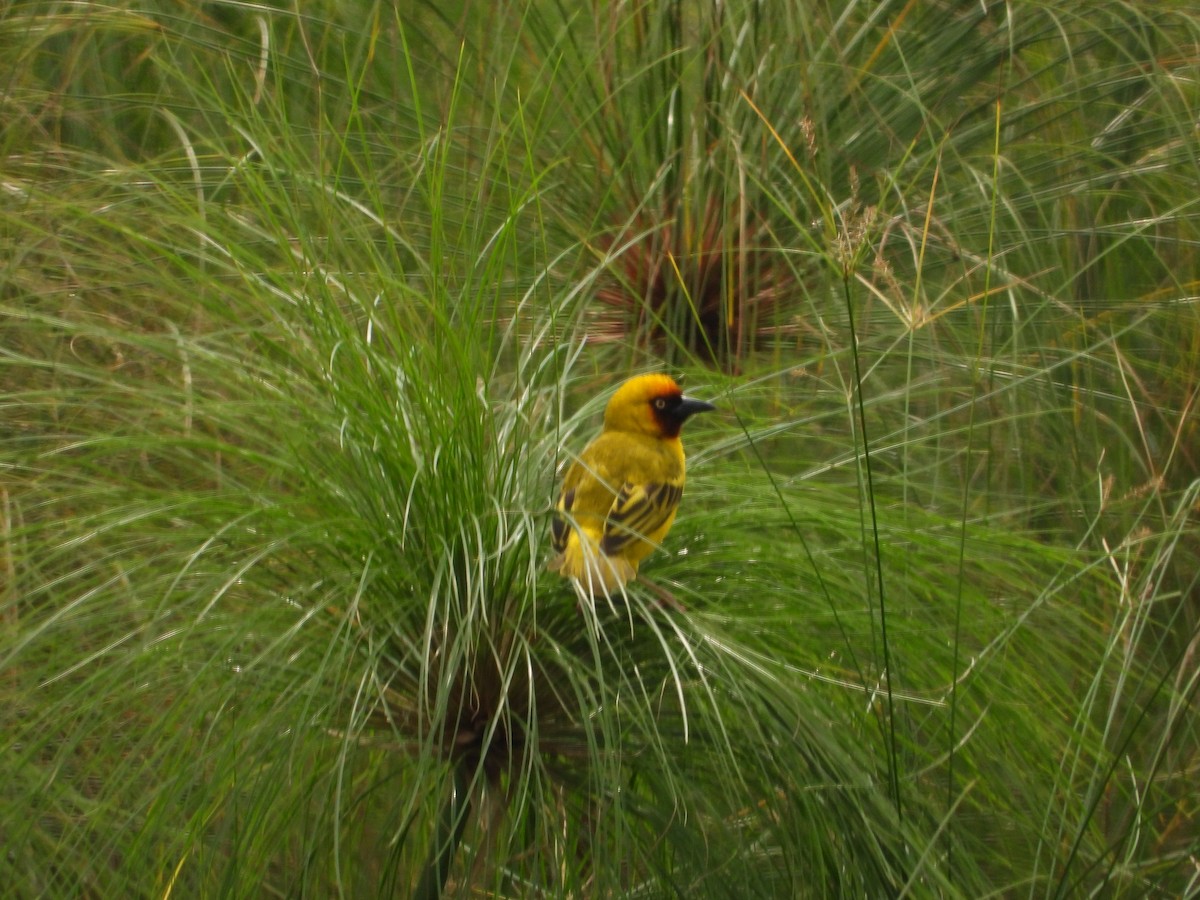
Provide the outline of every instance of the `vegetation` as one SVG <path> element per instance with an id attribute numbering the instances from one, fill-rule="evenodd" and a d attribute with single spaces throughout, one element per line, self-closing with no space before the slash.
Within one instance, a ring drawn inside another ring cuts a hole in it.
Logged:
<path id="1" fill-rule="evenodd" d="M 12 4 L 0 18 L 4 113 L 0 136 L 0 572 L 0 841 L 10 896 L 1179 897 L 1200 894 L 1200 648 L 1198 203 L 1199 14 L 1188 5 L 940 2 L 502 4 L 168 3 Z M 588 441 L 608 391 L 629 372 L 667 369 L 721 409 L 689 425 L 689 487 L 667 545 L 641 571 L 687 606 L 668 610 L 639 582 L 622 604 L 585 606 L 546 566 L 551 503 L 563 464 Z"/>

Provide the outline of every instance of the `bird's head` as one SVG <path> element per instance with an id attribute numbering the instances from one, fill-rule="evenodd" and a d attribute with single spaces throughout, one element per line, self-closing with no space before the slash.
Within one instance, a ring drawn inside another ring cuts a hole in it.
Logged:
<path id="1" fill-rule="evenodd" d="M 715 409 L 714 405 L 684 396 L 679 386 L 671 377 L 661 374 L 648 374 L 629 379 L 618 388 L 606 407 L 604 422 L 606 430 L 641 433 L 668 438 L 677 438 L 684 423 L 693 414 Z"/>

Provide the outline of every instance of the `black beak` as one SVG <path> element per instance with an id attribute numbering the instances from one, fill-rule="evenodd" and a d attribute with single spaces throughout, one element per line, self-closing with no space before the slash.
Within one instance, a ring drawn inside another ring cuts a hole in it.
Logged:
<path id="1" fill-rule="evenodd" d="M 651 409 L 664 437 L 672 438 L 678 437 L 681 429 L 686 420 L 697 413 L 715 410 L 713 404 L 679 395 L 656 398 L 651 405 Z"/>
<path id="2" fill-rule="evenodd" d="M 678 403 L 672 411 L 674 417 L 678 419 L 680 423 L 685 422 L 692 415 L 703 412 L 712 411 L 716 409 L 714 405 L 707 402 L 683 396 L 679 399 Z"/>

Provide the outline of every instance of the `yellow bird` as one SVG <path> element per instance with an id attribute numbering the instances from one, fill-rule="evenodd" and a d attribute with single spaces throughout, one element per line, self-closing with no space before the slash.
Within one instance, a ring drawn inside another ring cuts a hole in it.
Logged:
<path id="1" fill-rule="evenodd" d="M 685 458 L 679 436 L 683 424 L 691 415 L 715 409 L 711 404 L 686 397 L 673 379 L 661 373 L 630 378 L 618 388 L 606 407 L 603 430 L 570 466 L 563 481 L 552 526 L 553 548 L 558 552 L 548 567 L 575 582 L 586 594 L 611 596 L 636 577 L 640 562 L 661 542 L 673 524 L 685 483 Z"/>

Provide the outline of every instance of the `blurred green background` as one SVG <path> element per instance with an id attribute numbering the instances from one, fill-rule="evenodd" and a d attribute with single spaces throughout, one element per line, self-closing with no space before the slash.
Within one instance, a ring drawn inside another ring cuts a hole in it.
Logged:
<path id="1" fill-rule="evenodd" d="M 0 864 L 6 897 L 1182 897 L 1200 894 L 1198 493 L 1200 13 L 1186 3 L 896 2 L 332 3 L 23 3 L 0 9 L 0 726 Z M 668 370 L 720 411 L 688 425 L 689 483 L 676 527 L 641 571 L 687 607 L 666 610 L 639 584 L 621 606 L 587 606 L 546 567 L 550 510 L 561 469 L 592 435 L 610 391 L 629 373 Z"/>

